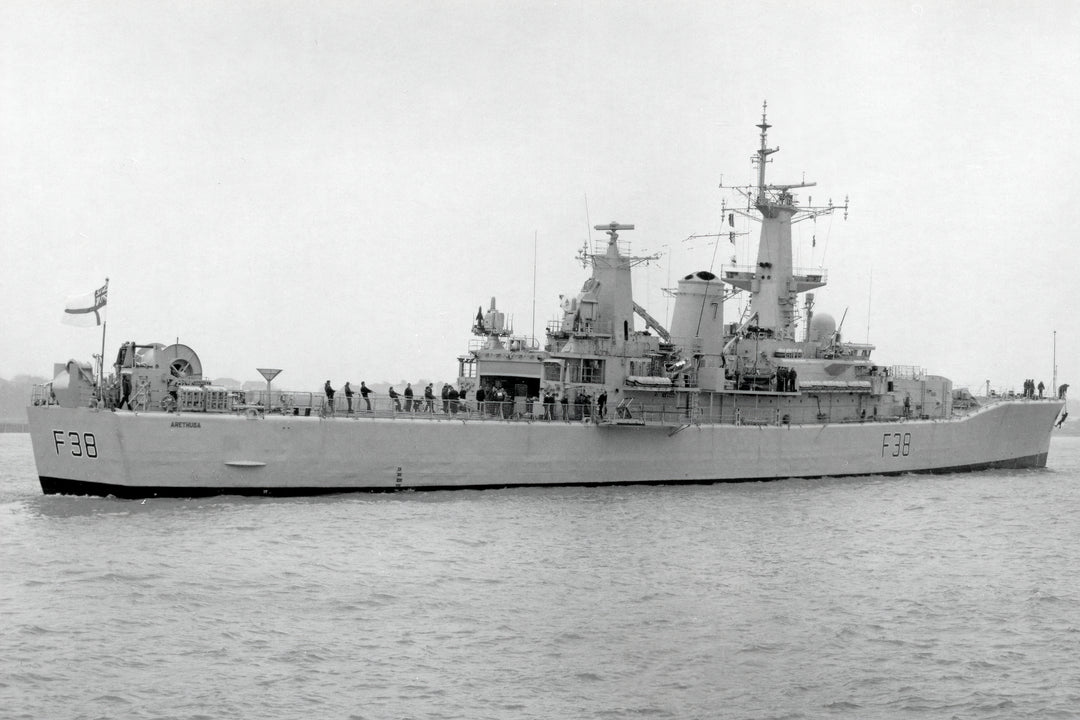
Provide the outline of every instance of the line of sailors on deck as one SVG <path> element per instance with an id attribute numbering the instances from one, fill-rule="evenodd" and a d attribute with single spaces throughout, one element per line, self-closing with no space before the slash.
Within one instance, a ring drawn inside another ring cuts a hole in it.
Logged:
<path id="1" fill-rule="evenodd" d="M 553 420 L 557 419 L 556 404 L 561 405 L 561 418 L 567 421 L 591 416 L 594 411 L 598 419 L 603 419 L 607 412 L 607 393 L 604 389 L 594 398 L 579 390 L 572 405 L 568 392 L 558 393 L 546 387 L 541 396 L 529 396 L 525 398 L 524 417 L 535 417 L 535 405 L 542 405 L 544 420 Z M 476 410 L 491 416 L 499 416 L 508 419 L 514 416 L 516 400 L 497 382 L 493 387 L 481 387 L 476 390 Z M 393 411 L 435 413 L 435 399 L 432 382 L 426 385 L 423 395 L 423 401 L 415 396 L 411 383 L 407 383 L 404 392 L 400 395 L 392 385 L 387 392 Z M 459 390 L 447 382 L 441 389 L 442 413 L 451 415 L 471 411 L 467 397 L 468 389 Z M 334 413 L 336 392 L 328 379 L 324 385 L 327 412 Z M 362 380 L 359 392 L 366 411 L 372 411 L 370 396 L 375 393 Z M 353 399 L 357 393 L 347 381 L 343 388 L 349 415 L 353 413 Z"/>

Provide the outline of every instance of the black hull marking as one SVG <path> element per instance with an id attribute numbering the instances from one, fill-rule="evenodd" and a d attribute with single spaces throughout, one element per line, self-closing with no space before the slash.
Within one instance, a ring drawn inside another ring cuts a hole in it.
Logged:
<path id="1" fill-rule="evenodd" d="M 132 486 L 84 481 L 44 476 L 39 477 L 43 492 L 47 494 L 83 495 L 129 499 L 164 498 L 201 498 L 227 495 L 253 497 L 301 497 L 353 493 L 390 493 L 404 490 L 421 491 L 499 489 L 535 487 L 589 487 L 643 485 L 705 485 L 722 483 L 763 482 L 798 478 L 809 479 L 823 476 L 783 476 L 760 478 L 742 478 L 597 482 L 515 483 L 375 487 L 317 487 L 305 486 L 268 488 L 253 486 L 210 487 Z M 910 471 L 831 474 L 827 477 L 851 477 L 873 475 L 939 474 L 1000 469 L 1025 469 L 1046 467 L 1047 452 L 1034 455 L 998 461 Z"/>

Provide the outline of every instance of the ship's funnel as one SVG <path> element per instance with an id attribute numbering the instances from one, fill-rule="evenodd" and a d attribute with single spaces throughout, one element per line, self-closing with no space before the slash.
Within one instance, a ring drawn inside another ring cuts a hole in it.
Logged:
<path id="1" fill-rule="evenodd" d="M 723 345 L 723 301 L 724 287 L 719 278 L 709 271 L 700 271 L 684 277 L 679 281 L 670 332 L 673 343 L 687 349 L 699 347 L 704 355 L 719 355 Z"/>

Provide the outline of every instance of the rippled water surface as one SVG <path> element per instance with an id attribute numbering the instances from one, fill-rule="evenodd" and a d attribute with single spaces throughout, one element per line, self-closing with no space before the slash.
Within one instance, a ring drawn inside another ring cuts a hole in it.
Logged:
<path id="1" fill-rule="evenodd" d="M 1080 437 L 1055 437 L 1048 470 L 889 478 L 874 477 L 688 487 L 529 489 L 274 500 L 235 499 L 123 501 L 41 495 L 27 434 L 6 434 L 0 445 L 0 718 L 711 718 L 929 717 L 956 718 L 1075 717 L 1080 698 Z"/>

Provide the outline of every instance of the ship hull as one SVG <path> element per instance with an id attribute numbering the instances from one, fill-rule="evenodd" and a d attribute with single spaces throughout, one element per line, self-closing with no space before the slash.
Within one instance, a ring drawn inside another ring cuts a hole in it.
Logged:
<path id="1" fill-rule="evenodd" d="M 28 407 L 31 437 L 43 492 L 131 498 L 211 496 L 215 495 L 288 496 L 341 493 L 579 485 L 694 484 L 834 476 L 970 471 L 994 468 L 1038 468 L 1046 465 L 1052 425 L 1063 405 L 1058 401 L 1002 401 L 957 419 L 810 425 L 634 425 L 398 417 L 247 417 L 235 415 L 110 412 L 52 406 Z"/>

